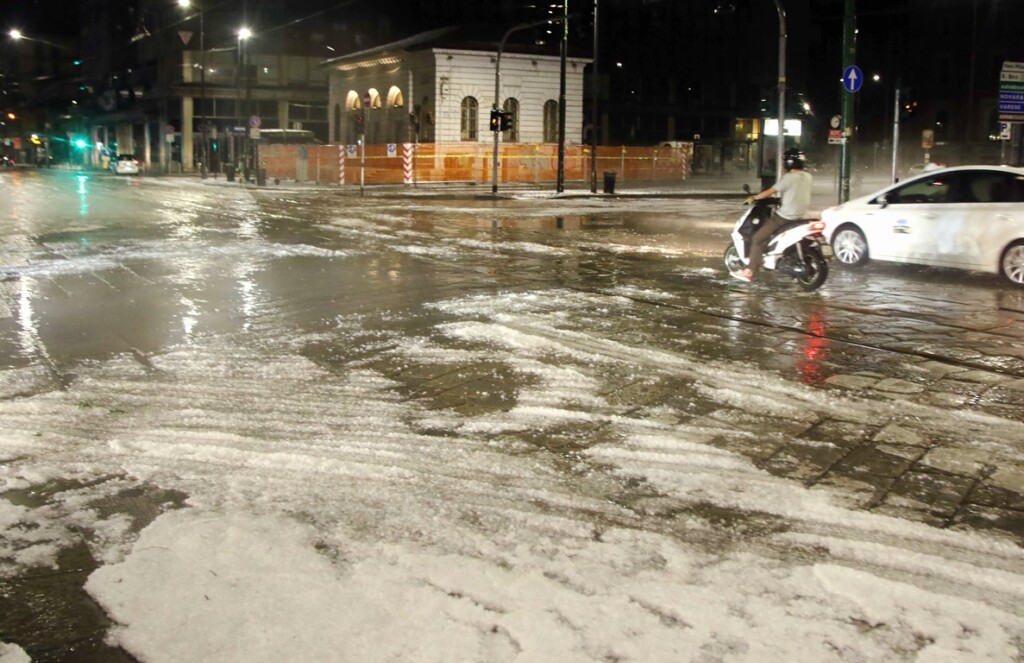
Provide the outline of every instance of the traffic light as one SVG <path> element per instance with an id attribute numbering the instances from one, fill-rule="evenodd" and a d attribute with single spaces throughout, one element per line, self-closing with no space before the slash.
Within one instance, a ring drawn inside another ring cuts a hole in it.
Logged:
<path id="1" fill-rule="evenodd" d="M 506 111 L 500 113 L 500 120 L 499 122 L 501 131 L 509 131 L 512 127 L 513 116 L 511 112 Z"/>
<path id="2" fill-rule="evenodd" d="M 918 109 L 918 103 L 915 98 L 912 88 L 901 88 L 901 104 L 899 120 L 901 122 L 909 120 L 914 117 Z"/>
<path id="3" fill-rule="evenodd" d="M 365 123 L 365 115 L 361 112 L 355 112 L 351 117 L 353 127 L 354 131 L 358 133 L 362 133 L 364 129 Z"/>
<path id="4" fill-rule="evenodd" d="M 501 130 L 501 124 L 502 112 L 497 109 L 492 109 L 490 113 L 490 124 L 489 124 L 491 132 L 497 132 Z"/>

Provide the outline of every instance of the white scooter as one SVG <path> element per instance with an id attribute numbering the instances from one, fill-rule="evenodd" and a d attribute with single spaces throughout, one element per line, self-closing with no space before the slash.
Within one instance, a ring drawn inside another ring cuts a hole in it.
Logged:
<path id="1" fill-rule="evenodd" d="M 803 290 L 812 291 L 823 285 L 827 278 L 829 270 L 828 260 L 832 257 L 832 249 L 822 234 L 825 225 L 818 219 L 806 219 L 786 223 L 771 237 L 763 255 L 762 270 L 776 271 L 794 278 Z M 750 242 L 753 235 L 770 216 L 780 202 L 776 197 L 754 201 L 749 210 L 738 219 L 731 236 L 733 240 L 724 253 L 725 265 L 730 274 L 736 275 L 749 264 Z M 749 196 L 751 188 L 744 184 L 744 190 Z"/>

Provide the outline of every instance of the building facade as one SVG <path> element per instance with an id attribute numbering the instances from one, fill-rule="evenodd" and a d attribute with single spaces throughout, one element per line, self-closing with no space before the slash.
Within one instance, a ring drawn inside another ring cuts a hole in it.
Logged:
<path id="1" fill-rule="evenodd" d="M 489 115 L 495 103 L 496 45 L 489 50 L 460 48 L 434 32 L 376 49 L 332 59 L 324 63 L 329 73 L 329 105 L 332 116 L 330 142 L 355 145 L 364 135 L 367 144 L 425 142 L 442 144 L 493 141 Z M 544 54 L 505 52 L 501 56 L 498 91 L 498 108 L 511 114 L 511 127 L 502 133 L 502 142 L 529 143 L 558 143 L 561 57 Z M 565 128 L 566 144 L 581 144 L 583 134 L 583 79 L 587 58 L 566 57 Z"/>

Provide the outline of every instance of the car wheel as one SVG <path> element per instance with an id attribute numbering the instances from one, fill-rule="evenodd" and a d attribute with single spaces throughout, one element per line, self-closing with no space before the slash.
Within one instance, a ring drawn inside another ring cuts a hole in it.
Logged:
<path id="1" fill-rule="evenodd" d="M 1024 240 L 1018 240 L 1007 247 L 1002 256 L 1000 262 L 1001 273 L 1005 279 L 1014 284 L 1020 286 L 1024 286 Z"/>
<path id="2" fill-rule="evenodd" d="M 833 236 L 831 243 L 835 257 L 844 265 L 851 267 L 858 267 L 864 265 L 868 259 L 868 248 L 866 240 L 862 232 L 851 224 L 839 228 Z"/>

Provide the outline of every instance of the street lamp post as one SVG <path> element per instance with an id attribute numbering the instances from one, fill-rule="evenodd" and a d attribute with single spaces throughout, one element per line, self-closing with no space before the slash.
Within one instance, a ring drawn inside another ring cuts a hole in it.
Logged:
<path id="1" fill-rule="evenodd" d="M 241 106 L 241 91 L 243 71 L 245 64 L 245 60 L 244 43 L 252 34 L 251 30 L 245 26 L 239 29 L 237 36 L 238 40 L 238 62 L 236 74 L 236 128 L 243 127 L 243 136 L 239 138 L 238 143 L 235 148 L 235 158 L 236 166 L 241 166 L 242 162 L 238 153 L 242 150 L 244 143 L 245 132 L 242 115 Z"/>
<path id="2" fill-rule="evenodd" d="M 205 74 L 206 70 L 205 55 L 205 42 L 204 5 L 198 4 L 200 27 L 200 66 L 201 70 L 200 81 L 200 98 L 201 116 L 200 121 L 201 137 L 200 174 L 202 178 L 206 178 L 209 155 L 209 147 L 207 127 L 205 86 Z M 179 0 L 179 5 L 187 10 L 191 5 L 191 0 Z"/>

